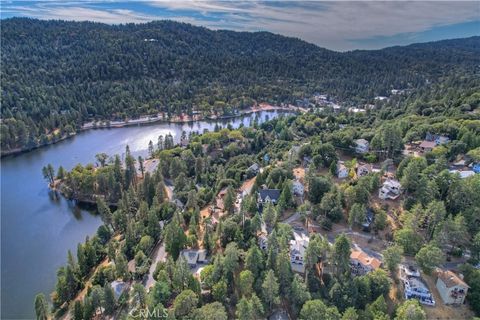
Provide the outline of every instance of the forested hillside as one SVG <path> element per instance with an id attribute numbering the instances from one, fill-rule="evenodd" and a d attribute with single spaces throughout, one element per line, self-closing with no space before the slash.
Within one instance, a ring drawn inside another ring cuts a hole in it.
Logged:
<path id="1" fill-rule="evenodd" d="M 1 21 L 1 81 L 2 85 L 1 134 L 1 149 L 28 148 L 54 141 L 78 130 L 83 122 L 93 118 L 110 120 L 166 112 L 169 116 L 194 110 L 210 114 L 214 109 L 245 108 L 255 101 L 290 102 L 317 92 L 327 93 L 343 101 L 368 102 L 376 95 L 383 95 L 392 88 L 418 88 L 430 83 L 442 82 L 445 76 L 473 74 L 479 65 L 480 37 L 398 47 L 375 51 L 333 52 L 299 40 L 264 32 L 246 33 L 227 31 L 215 31 L 176 22 L 162 21 L 145 24 L 111 25 L 86 22 L 46 21 L 19 18 Z"/>

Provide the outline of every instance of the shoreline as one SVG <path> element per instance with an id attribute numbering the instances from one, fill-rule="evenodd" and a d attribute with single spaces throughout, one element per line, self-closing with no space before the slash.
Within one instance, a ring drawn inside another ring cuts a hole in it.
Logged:
<path id="1" fill-rule="evenodd" d="M 168 123 L 181 124 L 202 121 L 213 121 L 226 120 L 239 117 L 258 112 L 267 111 L 280 111 L 305 112 L 308 110 L 293 106 L 286 107 L 267 105 L 269 104 L 260 104 L 260 107 L 240 111 L 240 113 L 234 115 L 228 116 L 210 117 L 212 116 L 202 116 L 185 119 L 178 119 L 166 120 L 158 116 L 154 118 L 138 119 L 124 121 L 120 121 L 107 125 L 106 121 L 101 125 L 93 125 L 85 127 L 84 123 L 81 128 L 77 131 L 66 136 L 64 136 L 55 141 L 29 148 L 19 148 L 3 152 L 1 152 L 0 157 L 1 158 L 18 155 L 55 144 L 74 137 L 79 133 L 94 129 L 109 129 L 120 128 L 137 125 L 138 126 L 147 125 L 157 123 Z"/>

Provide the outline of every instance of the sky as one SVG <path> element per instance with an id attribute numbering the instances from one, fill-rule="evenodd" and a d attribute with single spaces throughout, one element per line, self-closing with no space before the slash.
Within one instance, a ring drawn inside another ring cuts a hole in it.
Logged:
<path id="1" fill-rule="evenodd" d="M 27 17 L 43 19 L 56 19 L 82 21 L 93 21 L 111 24 L 130 23 L 143 23 L 155 20 L 167 19 L 189 23 L 213 29 L 224 29 L 240 31 L 267 31 L 287 36 L 296 37 L 325 48 L 338 51 L 345 51 L 357 49 L 376 49 L 390 46 L 480 35 L 480 1 L 348 1 L 255 1 L 170 0 L 132 1 L 91 0 L 43 0 L 33 1 L 15 0 L 11 1 L 0 0 L 0 15 L 2 19 L 12 17 Z"/>

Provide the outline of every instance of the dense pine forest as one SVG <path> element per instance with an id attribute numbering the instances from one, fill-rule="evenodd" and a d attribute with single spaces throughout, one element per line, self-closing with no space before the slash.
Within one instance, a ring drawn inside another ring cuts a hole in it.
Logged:
<path id="1" fill-rule="evenodd" d="M 1 21 L 1 80 L 2 84 L 1 135 L 1 151 L 31 148 L 53 142 L 77 132 L 85 122 L 93 119 L 120 120 L 164 112 L 169 117 L 183 113 L 191 114 L 195 111 L 203 114 L 224 113 L 249 107 L 257 102 L 291 103 L 321 91 L 348 105 L 371 103 L 374 96 L 388 94 L 391 89 L 416 89 L 413 99 L 418 99 L 413 111 L 425 114 L 444 104 L 427 105 L 421 101 L 429 94 L 458 94 L 465 110 L 478 103 L 478 98 L 470 91 L 478 86 L 478 70 L 480 50 L 480 38 L 476 37 L 368 51 L 357 51 L 341 53 L 327 50 L 294 38 L 289 38 L 265 32 L 249 33 L 226 31 L 212 31 L 205 28 L 175 22 L 163 21 L 140 24 L 113 25 L 85 22 L 45 21 L 21 18 L 14 18 Z"/>

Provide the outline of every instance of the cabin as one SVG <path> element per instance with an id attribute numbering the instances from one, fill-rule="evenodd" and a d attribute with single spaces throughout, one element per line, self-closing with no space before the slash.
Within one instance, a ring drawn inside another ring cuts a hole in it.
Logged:
<path id="1" fill-rule="evenodd" d="M 385 180 L 382 186 L 379 191 L 379 198 L 383 200 L 389 199 L 394 200 L 398 198 L 401 193 L 401 185 L 399 181 L 398 180 L 389 178 L 389 179 Z"/>
<path id="2" fill-rule="evenodd" d="M 276 204 L 280 196 L 281 192 L 281 190 L 277 189 L 263 189 L 258 191 L 258 201 L 259 205 L 262 205 L 270 202 L 271 203 Z"/>
<path id="3" fill-rule="evenodd" d="M 187 262 L 188 265 L 192 268 L 196 267 L 198 263 L 202 264 L 206 262 L 207 251 L 204 249 L 185 249 L 180 252 L 180 255 L 184 257 Z"/>
<path id="4" fill-rule="evenodd" d="M 382 263 L 381 261 L 375 258 L 370 256 L 366 253 L 360 250 L 352 250 L 350 257 L 350 263 L 353 274 L 360 276 L 370 272 L 376 270 L 381 267 Z"/>
<path id="5" fill-rule="evenodd" d="M 367 153 L 369 150 L 369 143 L 367 140 L 363 139 L 358 139 L 354 141 L 355 143 L 355 152 L 361 154 Z"/>
<path id="6" fill-rule="evenodd" d="M 440 295 L 442 299 L 445 304 L 450 304 L 459 305 L 464 303 L 469 287 L 463 280 L 460 276 L 449 270 L 444 270 L 438 269 L 437 273 L 437 277 L 436 286 Z"/>

